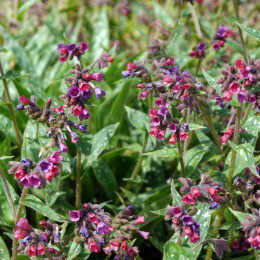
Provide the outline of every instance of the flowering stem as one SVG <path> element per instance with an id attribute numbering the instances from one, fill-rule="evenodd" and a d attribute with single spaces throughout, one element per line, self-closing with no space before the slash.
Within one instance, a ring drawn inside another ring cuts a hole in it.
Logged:
<path id="1" fill-rule="evenodd" d="M 21 148 L 22 144 L 22 140 L 20 135 L 18 126 L 17 121 L 15 117 L 15 116 L 12 104 L 8 104 L 8 107 L 10 111 L 11 117 L 13 122 L 14 128 L 17 138 L 19 148 Z M 6 79 L 3 78 L 3 83 L 7 99 L 8 102 L 11 103 L 12 103 L 9 92 Z M 4 77 L 5 76 L 1 62 L 0 60 L 0 72 L 2 77 Z"/>
<path id="2" fill-rule="evenodd" d="M 195 75 L 195 79 L 197 77 L 199 70 L 201 66 L 202 60 L 202 58 L 199 58 L 198 64 L 196 70 Z"/>
<path id="3" fill-rule="evenodd" d="M 182 238 L 181 240 L 181 235 L 179 234 L 177 242 L 177 246 L 181 246 Z"/>
<path id="4" fill-rule="evenodd" d="M 219 212 L 218 218 L 216 222 L 215 227 L 213 231 L 213 236 L 216 237 L 217 237 L 219 231 L 219 227 L 221 224 L 223 219 L 226 206 L 227 205 L 223 205 Z M 211 260 L 212 255 L 213 251 L 213 250 L 209 245 L 207 253 L 206 258 L 205 260 Z"/>
<path id="5" fill-rule="evenodd" d="M 181 150 L 180 141 L 177 141 L 178 152 L 180 156 L 180 162 L 181 166 L 182 176 L 184 178 L 186 177 L 185 168 L 184 162 L 183 155 Z"/>
<path id="6" fill-rule="evenodd" d="M 11 205 L 13 216 L 14 220 L 16 218 L 16 214 L 14 205 L 10 191 L 10 190 L 7 183 L 6 179 L 0 167 L 0 174 L 3 180 L 3 182 L 5 186 L 9 200 Z"/>
<path id="7" fill-rule="evenodd" d="M 184 143 L 183 158 L 185 162 L 185 157 L 188 145 L 188 139 L 185 139 Z M 189 124 L 190 116 L 190 108 L 188 108 L 187 111 L 186 123 Z M 190 137 L 191 139 L 191 136 Z"/>
<path id="8" fill-rule="evenodd" d="M 245 113 L 241 124 L 244 125 L 245 124 L 250 112 L 251 108 L 252 108 L 252 104 L 248 104 L 248 106 Z"/>
<path id="9" fill-rule="evenodd" d="M 234 169 L 235 165 L 236 157 L 236 151 L 234 150 L 232 150 L 231 162 L 230 165 L 228 177 L 227 184 L 227 190 L 230 190 L 232 186 L 232 182 Z M 239 132 L 240 127 L 241 111 L 242 111 L 241 106 L 242 106 L 241 104 L 238 108 L 237 106 L 237 111 L 235 127 L 233 143 L 236 145 L 238 144 Z"/>
<path id="10" fill-rule="evenodd" d="M 15 220 L 15 222 L 16 224 L 19 220 L 20 219 L 23 207 L 23 204 L 22 203 L 25 199 L 25 197 L 28 191 L 28 190 L 29 189 L 24 187 L 21 195 L 19 203 L 17 212 Z M 12 260 L 17 260 L 18 250 L 18 239 L 14 238 L 13 241 L 13 247 L 12 256 Z"/>
<path id="11" fill-rule="evenodd" d="M 77 150 L 77 165 L 76 182 L 76 209 L 80 209 L 81 203 L 81 153 L 78 147 Z M 80 123 L 81 123 L 80 119 L 79 122 Z"/>

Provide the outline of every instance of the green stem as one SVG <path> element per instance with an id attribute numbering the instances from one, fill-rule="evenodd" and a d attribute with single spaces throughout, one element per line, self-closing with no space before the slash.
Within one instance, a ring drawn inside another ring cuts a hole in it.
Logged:
<path id="1" fill-rule="evenodd" d="M 181 246 L 182 238 L 181 240 L 181 235 L 179 234 L 177 242 L 177 246 Z"/>
<path id="2" fill-rule="evenodd" d="M 178 7 L 177 15 L 176 15 L 174 27 L 175 29 L 177 27 L 181 14 L 183 8 L 183 4 L 182 0 L 179 0 Z"/>
<path id="3" fill-rule="evenodd" d="M 10 202 L 13 215 L 14 220 L 16 218 L 16 214 L 14 205 L 10 191 L 10 190 L 7 183 L 6 179 L 3 173 L 1 167 L 0 170 L 0 174 L 1 176 L 6 189 L 8 197 Z"/>
<path id="4" fill-rule="evenodd" d="M 203 38 L 202 32 L 200 26 L 197 16 L 196 12 L 193 8 L 191 12 L 191 13 L 193 20 L 196 32 L 198 37 L 201 39 Z M 192 5 L 189 3 L 188 3 L 190 8 L 192 8 Z"/>
<path id="5" fill-rule="evenodd" d="M 195 79 L 197 77 L 199 70 L 201 66 L 202 60 L 202 58 L 199 58 L 198 64 L 196 70 L 195 75 Z"/>
<path id="6" fill-rule="evenodd" d="M 255 258 L 256 260 L 260 260 L 260 258 L 259 253 L 257 249 L 254 249 Z"/>
<path id="7" fill-rule="evenodd" d="M 23 188 L 23 189 L 20 199 L 17 211 L 16 218 L 15 217 L 15 222 L 16 224 L 19 220 L 20 219 L 23 207 L 22 201 L 23 202 L 25 199 L 26 195 L 28 191 L 28 188 Z M 18 250 L 18 239 L 14 238 L 13 241 L 13 247 L 12 256 L 12 260 L 17 260 Z"/>
<path id="8" fill-rule="evenodd" d="M 188 145 L 188 140 L 187 138 L 184 142 L 183 158 L 184 162 L 185 162 L 185 157 Z M 189 124 L 190 118 L 190 108 L 188 108 L 187 111 L 186 123 Z M 190 137 L 191 139 L 191 136 Z"/>
<path id="9" fill-rule="evenodd" d="M 181 166 L 182 176 L 184 178 L 186 177 L 185 168 L 184 162 L 183 155 L 181 150 L 180 141 L 177 141 L 177 144 L 178 152 L 180 156 L 180 162 Z"/>
<path id="10" fill-rule="evenodd" d="M 246 122 L 252 107 L 252 104 L 248 104 L 248 106 L 245 113 L 241 124 L 244 125 Z"/>
<path id="11" fill-rule="evenodd" d="M 14 112 L 12 104 L 8 104 L 8 106 L 11 116 L 13 122 L 14 128 L 17 138 L 19 148 L 21 148 L 22 144 L 22 140 L 20 134 L 17 122 Z M 3 80 L 4 87 L 8 103 L 12 103 L 12 101 L 9 92 L 6 79 L 3 78 L 2 80 Z M 4 77 L 5 76 L 1 62 L 0 60 L 0 72 L 2 77 Z"/>

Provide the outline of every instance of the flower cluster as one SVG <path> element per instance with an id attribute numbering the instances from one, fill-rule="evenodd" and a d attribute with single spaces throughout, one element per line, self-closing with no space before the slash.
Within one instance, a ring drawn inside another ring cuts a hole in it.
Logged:
<path id="1" fill-rule="evenodd" d="M 245 237 L 248 238 L 247 240 L 251 245 L 254 249 L 256 249 L 260 250 L 260 224 L 259 226 L 260 220 L 260 212 L 257 210 L 253 208 L 252 211 L 255 217 L 251 216 L 253 215 L 248 215 L 246 216 L 248 220 L 241 223 L 245 232 Z"/>
<path id="2" fill-rule="evenodd" d="M 241 234 L 239 239 L 234 241 L 232 244 L 232 247 L 234 251 L 238 253 L 240 251 L 244 251 L 242 252 L 246 253 L 248 252 L 248 248 L 247 245 L 249 244 L 247 240 L 249 239 L 245 238 L 245 237 L 244 233 Z"/>
<path id="3" fill-rule="evenodd" d="M 193 48 L 193 50 L 189 55 L 190 57 L 195 58 L 205 58 L 206 55 L 205 54 L 206 44 L 202 42 L 200 43 L 199 43 L 197 47 Z"/>
<path id="4" fill-rule="evenodd" d="M 84 242 L 84 247 L 89 249 L 91 252 L 100 253 L 101 247 L 107 243 L 106 238 L 110 233 L 114 230 L 110 224 L 111 221 L 110 214 L 101 209 L 98 204 L 84 203 L 82 210 L 73 210 L 69 213 L 71 222 L 78 222 L 75 230 L 76 234 L 80 234 L 80 240 Z"/>
<path id="5" fill-rule="evenodd" d="M 215 37 L 214 35 L 213 43 L 213 47 L 215 50 L 219 50 L 222 47 L 224 47 L 226 40 L 224 39 L 230 36 L 230 35 L 228 31 L 227 27 L 221 24 L 220 24 L 217 31 Z"/>
<path id="6" fill-rule="evenodd" d="M 60 175 L 59 170 L 60 164 L 62 157 L 59 152 L 55 152 L 38 163 L 31 162 L 33 161 L 29 158 L 25 158 L 21 159 L 21 162 L 11 161 L 8 163 L 13 166 L 9 170 L 9 174 L 14 174 L 16 179 L 19 180 L 19 184 L 27 188 L 31 186 L 34 188 L 38 188 L 40 186 L 44 189 L 47 181 L 51 185 L 52 179 Z"/>
<path id="7" fill-rule="evenodd" d="M 44 109 L 41 109 L 38 105 L 35 97 L 33 95 L 30 100 L 24 96 L 21 96 L 19 101 L 23 105 L 18 105 L 16 109 L 22 110 L 24 109 L 28 112 L 25 114 L 30 115 L 30 119 L 36 120 L 40 123 L 44 123 L 48 126 L 47 131 L 47 137 L 51 138 L 51 145 L 54 147 L 59 146 L 59 152 L 67 152 L 68 148 L 64 142 L 67 138 L 63 131 L 64 129 L 68 131 L 70 135 L 71 139 L 73 143 L 77 142 L 79 140 L 79 136 L 73 131 L 72 131 L 71 127 L 73 127 L 81 131 L 81 132 L 85 132 L 87 129 L 86 125 L 73 122 L 68 120 L 68 115 L 65 115 L 65 110 L 63 106 L 60 106 L 55 108 L 51 108 L 51 99 L 48 100 Z"/>
<path id="8" fill-rule="evenodd" d="M 232 126 L 232 127 L 226 130 L 224 134 L 220 139 L 220 142 L 224 145 L 226 144 L 229 139 L 233 138 L 235 126 Z M 239 130 L 239 132 L 245 132 L 246 130 L 244 128 L 240 127 Z"/>
<path id="9" fill-rule="evenodd" d="M 64 101 L 64 107 L 69 108 L 68 115 L 69 117 L 73 114 L 78 117 L 81 121 L 89 118 L 90 114 L 86 107 L 84 101 L 89 100 L 92 96 L 93 92 L 91 91 L 93 90 L 97 98 L 101 100 L 101 96 L 107 95 L 105 91 L 97 87 L 93 84 L 93 80 L 99 82 L 103 80 L 103 73 L 96 73 L 90 74 L 90 70 L 87 68 L 83 69 L 82 70 L 78 64 L 76 66 L 76 70 L 71 70 L 71 73 L 75 75 L 74 79 L 73 77 L 65 78 L 71 87 L 67 90 L 69 91 L 59 97 Z"/>
<path id="10" fill-rule="evenodd" d="M 75 43 L 71 43 L 67 45 L 63 44 L 58 44 L 58 48 L 57 48 L 60 53 L 60 57 L 59 59 L 61 63 L 63 63 L 69 58 L 71 61 L 75 55 L 77 57 L 79 61 L 81 60 L 81 56 L 89 49 L 89 45 L 87 42 L 83 42 L 77 46 L 76 45 Z"/>
<path id="11" fill-rule="evenodd" d="M 180 182 L 184 185 L 180 188 L 181 193 L 185 193 L 185 195 L 182 199 L 183 203 L 186 204 L 195 205 L 196 201 L 205 202 L 209 203 L 210 205 L 209 209 L 214 209 L 218 208 L 220 203 L 223 203 L 230 199 L 230 196 L 222 186 L 219 182 L 210 180 L 210 176 L 205 174 L 201 174 L 201 180 L 200 184 L 196 185 L 194 184 L 190 178 L 179 178 Z"/>
<path id="12" fill-rule="evenodd" d="M 260 60 L 255 61 L 250 58 L 248 66 L 243 60 L 238 60 L 235 62 L 235 66 L 229 66 L 227 63 L 225 66 L 226 70 L 222 70 L 223 77 L 217 81 L 218 84 L 222 84 L 221 93 L 224 93 L 222 99 L 228 101 L 232 100 L 232 94 L 237 95 L 237 98 L 240 103 L 244 103 L 248 102 L 253 104 L 253 110 L 257 105 L 260 112 L 260 108 L 258 98 L 259 100 L 258 92 L 254 93 L 252 88 L 257 85 L 260 80 L 260 76 L 259 72 L 260 68 Z"/>
<path id="13" fill-rule="evenodd" d="M 193 217 L 188 214 L 182 207 L 178 206 L 172 207 L 168 205 L 166 210 L 166 214 L 165 219 L 167 221 L 172 220 L 172 226 L 175 231 L 176 232 L 180 231 L 180 235 L 183 239 L 185 235 L 189 236 L 190 240 L 191 243 L 195 243 L 200 240 L 200 224 L 193 219 Z"/>

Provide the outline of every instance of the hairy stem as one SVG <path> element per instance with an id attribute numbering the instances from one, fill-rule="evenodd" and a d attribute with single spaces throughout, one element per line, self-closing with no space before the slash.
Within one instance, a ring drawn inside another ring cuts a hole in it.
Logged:
<path id="1" fill-rule="evenodd" d="M 179 234 L 177 242 L 177 246 L 181 246 L 182 238 L 181 240 L 181 235 Z"/>
<path id="2" fill-rule="evenodd" d="M 241 124 L 244 125 L 246 122 L 252 107 L 252 104 L 248 104 L 248 106 L 245 113 Z"/>
<path id="3" fill-rule="evenodd" d="M 17 211 L 16 218 L 15 217 L 15 222 L 16 224 L 19 220 L 20 219 L 23 207 L 23 204 L 22 203 L 25 199 L 26 195 L 28 191 L 28 190 L 29 189 L 24 187 L 21 195 Z M 18 239 L 14 238 L 13 241 L 13 247 L 12 256 L 12 260 L 17 260 L 18 250 Z"/>
<path id="4" fill-rule="evenodd" d="M 178 152 L 180 156 L 180 162 L 181 166 L 182 176 L 184 178 L 186 177 L 185 168 L 185 166 L 182 152 L 181 150 L 180 141 L 177 141 L 177 144 Z"/>
<path id="5" fill-rule="evenodd" d="M 184 144 L 183 157 L 184 163 L 185 161 L 185 157 L 188 145 L 188 139 L 185 139 Z M 187 111 L 186 123 L 189 124 L 190 118 L 190 108 L 188 108 Z M 190 137 L 191 139 L 191 136 Z"/>
<path id="6" fill-rule="evenodd" d="M 6 189 L 8 197 L 10 202 L 13 215 L 13 218 L 16 219 L 16 214 L 14 205 L 10 191 L 5 177 L 3 173 L 1 167 L 0 170 L 0 174 L 1 176 Z"/>
<path id="7" fill-rule="evenodd" d="M 21 148 L 22 144 L 22 140 L 20 134 L 17 122 L 14 112 L 12 104 L 8 104 L 8 106 L 11 116 L 13 122 L 14 128 L 17 138 L 19 148 Z M 11 103 L 12 103 L 12 101 L 9 92 L 6 79 L 3 78 L 3 83 L 7 99 L 8 102 Z M 4 77 L 5 76 L 1 62 L 0 60 L 0 72 L 2 77 Z"/>

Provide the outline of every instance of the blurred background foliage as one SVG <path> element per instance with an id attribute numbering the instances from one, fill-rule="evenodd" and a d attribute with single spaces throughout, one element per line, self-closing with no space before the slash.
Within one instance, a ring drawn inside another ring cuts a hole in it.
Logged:
<path id="1" fill-rule="evenodd" d="M 140 246 L 141 257 L 148 259 L 162 259 L 163 243 L 173 235 L 161 217 L 150 212 L 162 209 L 171 202 L 170 181 L 173 176 L 179 178 L 178 159 L 144 156 L 138 176 L 135 180 L 130 178 L 140 156 L 146 132 L 144 127 L 140 127 L 140 122 L 149 125 L 149 117 L 147 120 L 148 102 L 138 99 L 139 92 L 136 88 L 138 79 L 122 79 L 121 71 L 126 70 L 127 62 L 140 61 L 146 57 L 149 40 L 164 39 L 166 50 L 170 46 L 176 63 L 182 70 L 187 69 L 194 74 L 199 61 L 188 56 L 201 40 L 207 44 L 206 57 L 201 66 L 212 76 L 218 78 L 225 62 L 233 63 L 237 59 L 242 57 L 242 48 L 238 41 L 238 31 L 234 23 L 236 21 L 232 1 L 221 0 L 217 1 L 206 0 L 201 4 L 196 3 L 192 6 L 188 1 L 184 3 L 182 13 L 182 25 L 176 26 L 176 17 L 178 10 L 178 1 L 169 0 L 163 1 L 122 1 L 96 0 L 92 1 L 66 0 L 2 0 L 0 14 L 0 46 L 8 50 L 0 56 L 4 71 L 17 71 L 20 77 L 8 79 L 8 85 L 14 107 L 17 106 L 20 95 L 35 95 L 39 104 L 43 106 L 48 98 L 52 98 L 54 106 L 62 105 L 62 101 L 58 98 L 67 88 L 63 78 L 69 76 L 76 63 L 76 59 L 61 64 L 58 58 L 57 43 L 64 43 L 67 38 L 71 42 L 79 43 L 83 41 L 89 42 L 90 48 L 82 58 L 85 66 L 91 65 L 104 50 L 113 53 L 114 61 L 109 68 L 103 69 L 104 79 L 100 85 L 108 94 L 100 101 L 96 99 L 91 109 L 91 134 L 95 134 L 106 126 L 120 122 L 106 148 L 94 163 L 90 164 L 84 156 L 82 160 L 82 202 L 100 203 L 110 201 L 104 208 L 113 215 L 126 205 L 133 204 L 137 215 L 144 215 L 147 221 L 142 229 L 151 232 L 151 237 L 145 243 L 139 236 L 136 244 Z M 70 151 L 64 163 L 60 183 L 55 182 L 44 191 L 30 191 L 43 201 L 50 203 L 50 207 L 58 212 L 63 210 L 67 212 L 74 208 L 74 201 L 76 162 L 76 148 L 70 143 Z M 200 157 L 189 165 L 188 175 L 197 180 L 201 172 L 207 172 L 217 159 L 209 148 L 212 144 L 210 131 L 206 128 L 193 136 L 191 147 L 198 147 L 202 140 L 208 142 L 209 146 L 200 146 Z M 0 99 L 0 156 L 13 156 L 16 160 L 21 157 L 7 106 Z M 36 161 L 41 148 L 47 142 L 44 138 L 45 128 L 36 124 L 21 111 L 15 111 L 21 136 L 26 136 Z M 241 1 L 241 22 L 248 27 L 259 29 L 259 1 Z M 216 52 L 212 47 L 212 39 L 220 23 L 224 24 L 233 32 L 224 48 Z M 223 115 L 230 116 L 229 109 L 220 110 L 211 103 L 217 130 L 223 132 Z M 259 59 L 260 53 L 259 43 L 248 36 L 246 40 L 250 57 Z M 157 142 L 149 137 L 145 153 L 171 146 L 161 141 Z M 2 168 L 8 180 L 19 195 L 20 189 L 13 177 L 7 174 L 8 160 L 0 162 Z M 0 220 L 2 238 L 10 244 L 11 230 Z M 43 216 L 27 208 L 32 224 L 36 225 Z M 4 87 L 0 82 L 0 96 L 5 98 Z M 195 19 L 199 21 L 202 37 L 198 33 Z M 205 83 L 202 72 L 198 72 L 198 79 Z M 216 173 L 216 178 L 225 181 L 225 176 Z M 199 117 L 197 124 L 205 124 Z M 183 116 L 176 111 L 176 116 Z M 39 135 L 36 134 L 39 126 Z M 178 187 L 178 181 L 174 185 Z M 94 259 L 98 259 L 95 254 Z"/>

